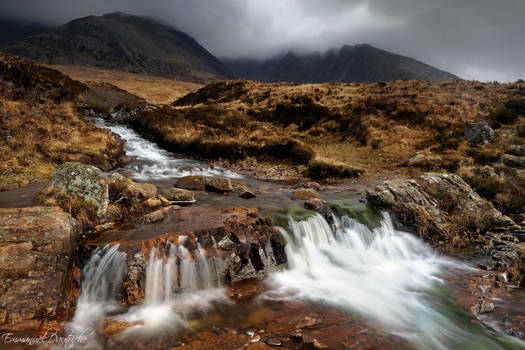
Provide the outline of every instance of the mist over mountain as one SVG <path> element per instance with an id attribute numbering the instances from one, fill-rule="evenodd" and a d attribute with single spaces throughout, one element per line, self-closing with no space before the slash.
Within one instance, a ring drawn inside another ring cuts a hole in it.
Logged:
<path id="1" fill-rule="evenodd" d="M 136 73 L 143 73 L 203 83 L 226 78 L 226 74 L 219 60 L 212 55 L 196 41 L 185 33 L 147 18 L 119 13 L 113 13 L 102 16 L 89 16 L 75 20 L 50 31 L 0 45 L 0 50 L 6 53 L 32 59 L 39 62 L 49 64 L 87 65 Z"/>
<path id="2" fill-rule="evenodd" d="M 42 24 L 42 23 L 23 21 L 10 19 L 0 18 L 0 43 L 6 42 L 19 39 L 44 32 L 53 28 L 51 25 Z"/>
<path id="3" fill-rule="evenodd" d="M 353 46 L 346 45 L 338 49 L 329 50 L 323 53 L 299 54 L 292 52 L 263 61 L 247 59 L 222 60 L 233 76 L 246 79 L 265 82 L 290 82 L 307 83 L 340 82 L 348 83 L 361 82 L 404 80 L 414 79 L 418 80 L 441 81 L 460 79 L 456 76 L 411 58 L 399 55 L 379 49 L 367 44 L 362 44 Z"/>

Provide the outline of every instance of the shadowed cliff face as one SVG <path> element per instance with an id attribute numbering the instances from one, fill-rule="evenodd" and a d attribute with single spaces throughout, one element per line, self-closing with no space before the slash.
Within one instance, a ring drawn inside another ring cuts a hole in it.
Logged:
<path id="1" fill-rule="evenodd" d="M 443 81 L 459 79 L 455 75 L 438 69 L 414 59 L 378 49 L 366 44 L 351 46 L 346 45 L 337 50 L 330 50 L 321 54 L 317 53 L 302 55 L 291 52 L 283 56 L 276 57 L 265 61 L 247 60 L 240 59 L 223 61 L 234 76 L 247 79 L 266 82 L 291 82 L 308 83 L 341 82 L 347 83 L 404 80 L 416 79 L 420 80 Z"/>
<path id="2" fill-rule="evenodd" d="M 184 33 L 145 18 L 115 13 L 99 17 L 91 16 L 75 20 L 51 31 L 24 39 L 4 44 L 1 50 L 7 53 L 29 58 L 43 63 L 89 65 L 138 73 L 145 73 L 198 82 L 207 82 L 225 78 L 225 73 L 220 62 L 193 39 Z"/>

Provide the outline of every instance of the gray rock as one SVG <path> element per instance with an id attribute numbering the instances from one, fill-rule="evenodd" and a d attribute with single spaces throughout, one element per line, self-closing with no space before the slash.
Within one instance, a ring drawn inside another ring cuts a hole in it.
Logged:
<path id="1" fill-rule="evenodd" d="M 437 156 L 431 156 L 420 153 L 419 153 L 406 161 L 406 166 L 415 167 L 426 167 L 437 166 L 441 160 L 441 158 Z"/>
<path id="2" fill-rule="evenodd" d="M 327 221 L 329 223 L 333 223 L 333 213 L 330 207 L 327 203 L 326 201 L 316 198 L 312 198 L 305 202 L 304 207 L 307 209 L 315 211 L 322 215 Z"/>
<path id="3" fill-rule="evenodd" d="M 525 156 L 517 156 L 508 154 L 504 154 L 501 159 L 504 164 L 510 167 L 523 168 L 525 168 Z"/>
<path id="4" fill-rule="evenodd" d="M 475 144 L 486 144 L 492 142 L 494 139 L 494 131 L 487 123 L 483 122 L 477 122 L 471 124 L 467 126 L 465 134 L 466 137 L 469 142 Z"/>
<path id="5" fill-rule="evenodd" d="M 190 191 L 182 189 L 176 188 L 171 188 L 162 192 L 162 196 L 168 200 L 170 201 L 181 202 L 185 202 L 194 201 L 195 199 L 194 193 Z"/>
<path id="6" fill-rule="evenodd" d="M 95 205 L 98 217 L 103 217 L 107 210 L 109 203 L 109 195 L 108 184 L 102 171 L 95 167 L 75 162 L 69 162 L 61 165 L 56 171 L 52 180 L 52 185 L 56 188 L 65 190 Z"/>
<path id="7" fill-rule="evenodd" d="M 514 145 L 510 147 L 509 148 L 507 152 L 508 153 L 515 156 L 525 156 L 525 145 Z"/>

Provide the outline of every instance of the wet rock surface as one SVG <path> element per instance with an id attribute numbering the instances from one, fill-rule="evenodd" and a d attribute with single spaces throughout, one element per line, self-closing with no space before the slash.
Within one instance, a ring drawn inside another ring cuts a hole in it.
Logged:
<path id="1" fill-rule="evenodd" d="M 182 189 L 176 188 L 171 188 L 162 192 L 162 196 L 165 198 L 170 201 L 179 202 L 194 201 L 195 199 L 195 195 L 190 191 Z"/>
<path id="2" fill-rule="evenodd" d="M 204 176 L 200 175 L 192 175 L 190 176 L 186 176 L 181 178 L 176 181 L 175 187 L 183 189 L 190 190 L 204 191 L 205 189 L 206 183 L 206 179 Z"/>
<path id="3" fill-rule="evenodd" d="M 206 189 L 209 191 L 221 193 L 225 193 L 233 191 L 233 186 L 231 180 L 228 178 L 212 178 L 214 179 L 207 180 L 206 183 Z"/>
<path id="4" fill-rule="evenodd" d="M 32 207 L 24 208 L 0 209 L 0 307 L 3 315 L 0 321 L 0 329 L 17 331 L 24 330 L 37 330 L 51 322 L 67 318 L 72 300 L 73 287 L 72 268 L 76 244 L 80 234 L 79 226 L 73 218 L 57 207 Z"/>

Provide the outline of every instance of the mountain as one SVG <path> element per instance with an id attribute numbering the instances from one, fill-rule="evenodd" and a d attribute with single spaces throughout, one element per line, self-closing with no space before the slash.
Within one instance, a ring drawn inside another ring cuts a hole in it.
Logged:
<path id="1" fill-rule="evenodd" d="M 90 16 L 78 19 L 45 33 L 6 43 L 0 45 L 0 51 L 10 54 L 32 59 L 45 64 L 85 65 L 136 73 L 142 73 L 202 83 L 224 79 L 227 75 L 220 61 L 211 54 L 192 38 L 179 30 L 161 24 L 151 19 L 119 13 L 112 13 L 102 16 Z"/>
<path id="2" fill-rule="evenodd" d="M 283 56 L 279 56 L 265 61 L 249 60 L 244 59 L 222 60 L 230 72 L 234 77 L 265 82 L 289 82 L 306 83 L 339 82 L 347 83 L 387 81 L 416 79 L 417 80 L 442 81 L 460 79 L 452 74 L 438 69 L 409 57 L 399 55 L 379 49 L 367 44 L 352 46 L 346 45 L 337 50 L 332 49 L 322 53 L 305 54 L 301 55 L 291 52 Z"/>

